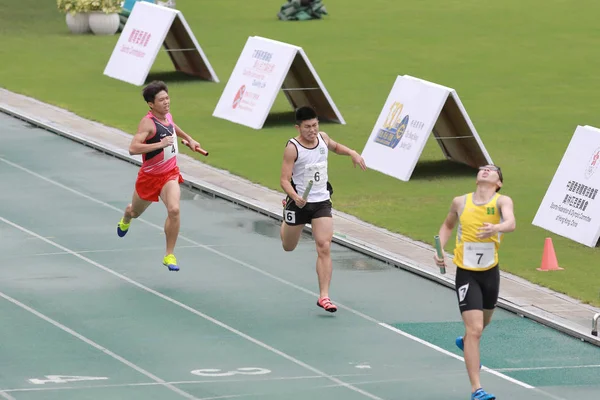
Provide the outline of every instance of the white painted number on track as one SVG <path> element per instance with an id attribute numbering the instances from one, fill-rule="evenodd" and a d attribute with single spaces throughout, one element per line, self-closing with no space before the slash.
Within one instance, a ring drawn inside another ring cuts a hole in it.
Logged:
<path id="1" fill-rule="evenodd" d="M 250 367 L 245 367 L 243 368 L 239 368 L 235 370 L 231 371 L 223 371 L 219 369 L 200 369 L 191 371 L 192 374 L 200 376 L 217 377 L 223 377 L 237 375 L 263 375 L 271 373 L 271 371 L 267 369 L 262 368 Z"/>
<path id="2" fill-rule="evenodd" d="M 52 375 L 46 375 L 46 379 L 29 379 L 29 383 L 30 382 L 34 384 L 59 383 L 65 383 L 81 381 L 107 380 L 107 377 L 102 377 L 80 376 L 74 376 Z"/>

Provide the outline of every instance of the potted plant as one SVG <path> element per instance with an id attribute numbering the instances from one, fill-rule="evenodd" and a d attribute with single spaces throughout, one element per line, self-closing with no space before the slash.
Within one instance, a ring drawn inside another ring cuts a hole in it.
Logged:
<path id="1" fill-rule="evenodd" d="M 66 14 L 66 24 L 70 31 L 75 34 L 82 34 L 90 31 L 89 20 L 89 16 L 84 7 L 81 0 L 57 0 L 57 6 L 58 10 Z"/>
<path id="2" fill-rule="evenodd" d="M 113 35 L 118 31 L 120 22 L 119 13 L 122 7 L 122 0 L 78 0 L 83 3 L 83 7 L 89 12 L 89 24 L 92 32 L 97 35 Z"/>

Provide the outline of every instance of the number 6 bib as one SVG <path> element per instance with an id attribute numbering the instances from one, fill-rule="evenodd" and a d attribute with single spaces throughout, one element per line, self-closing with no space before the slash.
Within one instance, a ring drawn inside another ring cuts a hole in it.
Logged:
<path id="1" fill-rule="evenodd" d="M 477 269 L 490 267 L 495 262 L 495 246 L 493 242 L 485 243 L 480 243 L 466 242 L 464 245 L 464 252 L 463 263 L 465 267 Z"/>
<path id="2" fill-rule="evenodd" d="M 311 191 L 316 193 L 321 192 L 326 188 L 327 183 L 328 179 L 327 170 L 327 161 L 311 164 L 306 165 L 304 175 L 304 183 L 306 188 L 310 180 L 314 181 Z"/>

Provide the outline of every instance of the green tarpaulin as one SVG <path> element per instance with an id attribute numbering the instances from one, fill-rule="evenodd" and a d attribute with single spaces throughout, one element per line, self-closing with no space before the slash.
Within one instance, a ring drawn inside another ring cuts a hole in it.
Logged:
<path id="1" fill-rule="evenodd" d="M 322 0 L 287 0 L 287 3 L 282 6 L 279 13 L 277 15 L 280 20 L 289 21 L 299 21 L 317 19 L 321 19 L 324 15 L 328 15 L 325 7 L 323 4 Z"/>

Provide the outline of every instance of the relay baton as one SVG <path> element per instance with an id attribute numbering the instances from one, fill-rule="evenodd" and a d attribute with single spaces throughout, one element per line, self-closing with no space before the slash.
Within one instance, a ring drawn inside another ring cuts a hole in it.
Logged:
<path id="1" fill-rule="evenodd" d="M 302 196 L 303 200 L 305 200 L 306 201 L 311 190 L 313 185 L 313 180 L 310 180 Z M 300 208 L 302 208 L 301 206 Z"/>
<path id="2" fill-rule="evenodd" d="M 203 149 L 199 146 L 195 147 L 197 148 L 192 149 L 192 150 L 200 153 L 205 156 L 208 156 L 209 153 L 205 150 Z M 183 139 L 182 138 L 181 143 L 191 148 L 189 143 L 187 140 Z"/>
<path id="3" fill-rule="evenodd" d="M 435 235 L 434 238 L 436 250 L 438 258 L 443 260 L 444 258 L 443 252 L 442 251 L 440 239 L 439 235 Z M 445 266 L 440 266 L 440 272 L 441 274 L 445 274 L 446 272 Z"/>
<path id="4" fill-rule="evenodd" d="M 308 183 L 307 187 L 304 192 L 302 198 L 306 201 L 308 197 L 309 193 L 312 188 L 313 184 L 313 180 L 310 180 Z"/>

